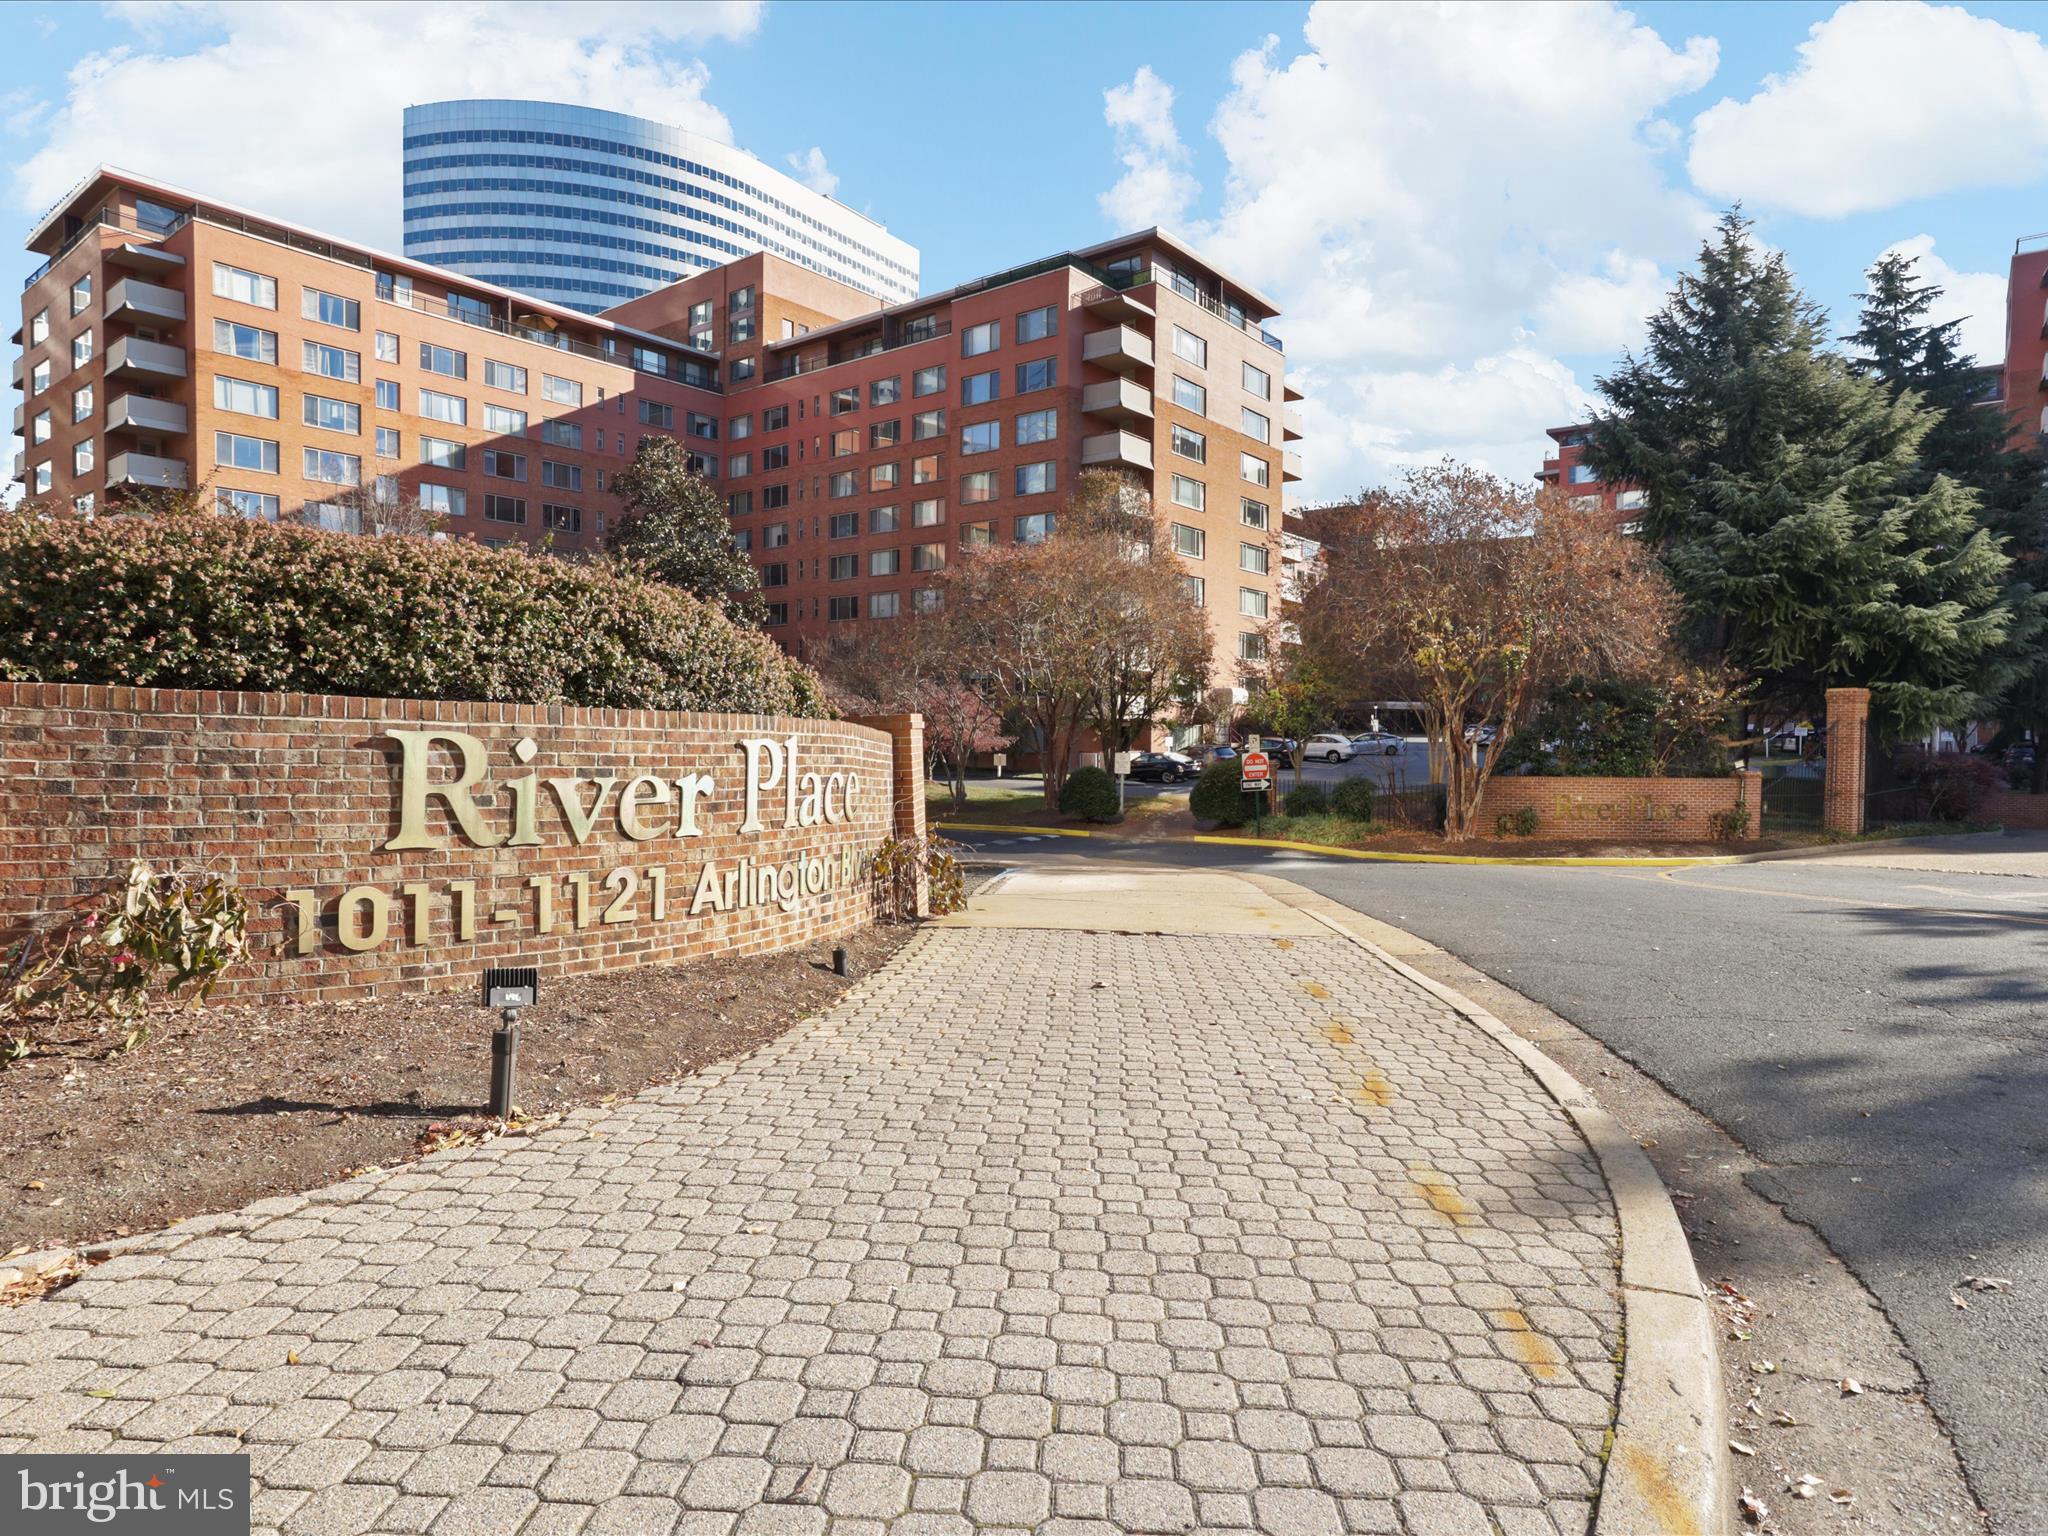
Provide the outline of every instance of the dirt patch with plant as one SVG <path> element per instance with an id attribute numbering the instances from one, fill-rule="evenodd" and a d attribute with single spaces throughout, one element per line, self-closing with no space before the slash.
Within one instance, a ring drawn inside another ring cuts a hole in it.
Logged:
<path id="1" fill-rule="evenodd" d="M 120 1050 L 133 1025 L 117 1018 L 75 1022 L 39 1035 L 34 1052 L 0 1072 L 0 1256 L 25 1245 L 88 1243 L 325 1184 L 366 1166 L 399 1163 L 446 1141 L 483 1133 L 494 1019 L 471 994 L 435 994 L 346 1003 L 155 1007 L 139 1044 Z M 539 1005 L 523 1014 L 516 1103 L 531 1118 L 627 1095 L 754 1049 L 835 1002 L 853 983 L 832 971 L 830 944 L 783 953 L 543 980 Z M 873 972 L 909 940 L 915 928 L 885 923 L 845 937 L 853 978 Z"/>

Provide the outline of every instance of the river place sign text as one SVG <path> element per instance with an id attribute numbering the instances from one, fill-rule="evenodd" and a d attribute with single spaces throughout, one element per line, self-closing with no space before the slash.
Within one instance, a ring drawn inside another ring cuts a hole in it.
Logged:
<path id="1" fill-rule="evenodd" d="M 866 855 L 851 845 L 830 855 L 800 851 L 778 863 L 708 859 L 697 869 L 687 905 L 672 900 L 666 864 L 621 864 L 605 873 L 532 874 L 505 905 L 475 879 L 406 882 L 394 893 L 379 885 L 357 884 L 327 897 L 310 886 L 284 892 L 297 917 L 295 952 L 304 956 L 320 948 L 322 911 L 332 910 L 336 942 L 353 953 L 376 949 L 397 934 L 412 945 L 430 945 L 439 912 L 455 942 L 474 942 L 486 928 L 544 935 L 770 905 L 792 912 L 803 899 L 852 885 L 864 872 Z M 530 767 L 541 750 L 533 737 L 520 738 L 510 754 L 527 771 L 507 779 L 499 795 L 484 742 L 464 731 L 391 728 L 384 733 L 400 750 L 396 832 L 379 846 L 389 852 L 446 850 L 459 841 L 478 850 L 540 848 L 564 834 L 578 847 L 612 831 L 637 846 L 683 843 L 705 835 L 709 817 L 704 805 L 718 790 L 713 774 L 546 775 Z M 744 738 L 736 743 L 744 792 L 739 835 L 840 826 L 851 819 L 862 785 L 856 772 L 805 769 L 797 736 Z M 435 746 L 454 758 L 454 777 L 434 777 Z"/>

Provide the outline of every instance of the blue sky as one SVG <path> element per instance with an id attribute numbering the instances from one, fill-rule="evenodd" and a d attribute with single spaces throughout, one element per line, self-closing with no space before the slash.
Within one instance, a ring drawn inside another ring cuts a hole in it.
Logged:
<path id="1" fill-rule="evenodd" d="M 408 101 L 469 94 L 554 97 L 646 113 L 733 140 L 776 165 L 818 148 L 841 196 L 919 246 L 931 288 L 1159 220 L 1282 301 L 1291 368 L 1309 393 L 1306 497 L 1340 494 L 1447 451 L 1519 477 L 1542 457 L 1541 427 L 1569 419 L 1689 256 L 1712 213 L 1739 196 L 1816 297 L 1845 322 L 1867 263 L 1906 241 L 1982 320 L 1969 333 L 1985 353 L 1998 353 L 2003 278 L 2015 236 L 2048 227 L 2048 5 L 1581 5 L 1312 7 L 1304 4 L 704 4 L 42 5 L 9 6 L 11 80 L 0 101 L 16 232 L 100 158 L 371 243 L 397 247 L 399 109 Z M 16 281 L 33 262 L 14 248 Z"/>

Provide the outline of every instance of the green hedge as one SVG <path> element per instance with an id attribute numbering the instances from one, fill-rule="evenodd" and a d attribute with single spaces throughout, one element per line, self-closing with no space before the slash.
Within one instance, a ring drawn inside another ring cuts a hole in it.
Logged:
<path id="1" fill-rule="evenodd" d="M 1329 810 L 1328 797 L 1322 787 L 1313 783 L 1302 783 L 1286 792 L 1282 800 L 1283 812 L 1290 818 L 1326 814 Z"/>
<path id="2" fill-rule="evenodd" d="M 1336 814 L 1361 822 L 1374 820 L 1378 797 L 1377 787 L 1371 777 L 1355 776 L 1341 781 L 1330 795 L 1330 808 Z"/>
<path id="3" fill-rule="evenodd" d="M 1071 773 L 1062 785 L 1058 800 L 1058 809 L 1064 814 L 1095 822 L 1113 822 L 1121 813 L 1115 780 L 1104 769 L 1086 764 Z"/>
<path id="4" fill-rule="evenodd" d="M 1212 761 L 1199 775 L 1190 794 L 1190 808 L 1194 817 L 1224 826 L 1240 826 L 1253 819 L 1252 797 L 1240 787 L 1241 759 L 1231 758 Z"/>
<path id="5" fill-rule="evenodd" d="M 203 511 L 78 519 L 23 510 L 0 517 L 0 677 L 14 680 L 822 716 L 830 714 L 817 678 L 767 639 L 677 589 L 511 548 L 494 549 L 468 540 L 361 536 L 245 520 Z"/>

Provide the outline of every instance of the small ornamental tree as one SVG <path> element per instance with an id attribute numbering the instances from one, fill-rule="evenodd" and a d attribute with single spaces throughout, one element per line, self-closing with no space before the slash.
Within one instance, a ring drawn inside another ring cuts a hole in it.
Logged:
<path id="1" fill-rule="evenodd" d="M 717 603 L 735 620 L 758 625 L 764 615 L 757 570 L 734 542 L 724 499 L 710 480 L 690 467 L 685 448 L 667 436 L 642 436 L 630 465 L 613 476 L 613 490 L 623 507 L 607 529 L 604 548 L 633 567 L 637 573 Z"/>
<path id="2" fill-rule="evenodd" d="M 1110 477 L 1084 475 L 1050 536 L 1037 543 L 1003 545 L 968 553 L 940 579 L 940 593 L 950 633 L 992 702 L 1030 726 L 1042 753 L 1045 805 L 1053 811 L 1083 730 L 1093 728 L 1107 754 L 1127 749 L 1142 727 L 1194 704 L 1206 687 L 1209 655 L 1206 621 L 1185 590 L 1178 566 L 1155 532 L 1149 507 L 1137 492 Z"/>
<path id="3" fill-rule="evenodd" d="M 970 661 L 959 649 L 946 611 L 938 606 L 913 611 L 894 623 L 865 626 L 818 649 L 813 657 L 833 703 L 843 714 L 913 712 L 923 716 L 926 751 L 949 785 L 954 810 L 966 808 L 966 771 L 976 756 L 1000 751 L 1015 739 L 1003 729 L 1001 716 L 978 685 Z"/>
<path id="4" fill-rule="evenodd" d="M 1248 717 L 1277 734 L 1298 743 L 1293 758 L 1294 783 L 1300 787 L 1306 758 L 1303 748 L 1308 737 L 1329 723 L 1339 702 L 1339 692 L 1331 671 L 1322 658 L 1269 627 L 1265 651 L 1272 660 L 1265 668 L 1246 668 L 1244 680 L 1249 694 L 1246 710 Z"/>
<path id="5" fill-rule="evenodd" d="M 1367 492 L 1349 507 L 1327 509 L 1318 517 L 1324 557 L 1305 590 L 1301 613 L 1302 644 L 1334 665 L 1347 665 L 1360 685 L 1421 702 L 1433 752 L 1445 765 L 1446 839 L 1468 839 L 1477 827 L 1484 789 L 1501 755 L 1552 683 L 1578 670 L 1632 676 L 1652 668 L 1663 656 L 1674 611 L 1671 593 L 1643 545 L 1617 532 L 1608 513 L 1582 507 L 1554 490 L 1534 491 L 1449 461 L 1409 472 L 1396 488 Z M 1489 751 L 1467 742 L 1467 727 L 1494 733 Z"/>
<path id="6" fill-rule="evenodd" d="M 1002 730 L 1001 716 L 976 690 L 961 680 L 931 679 L 913 688 L 904 699 L 904 708 L 923 716 L 925 747 L 945 771 L 954 810 L 966 809 L 966 770 L 976 756 L 1003 750 L 1014 738 Z"/>

